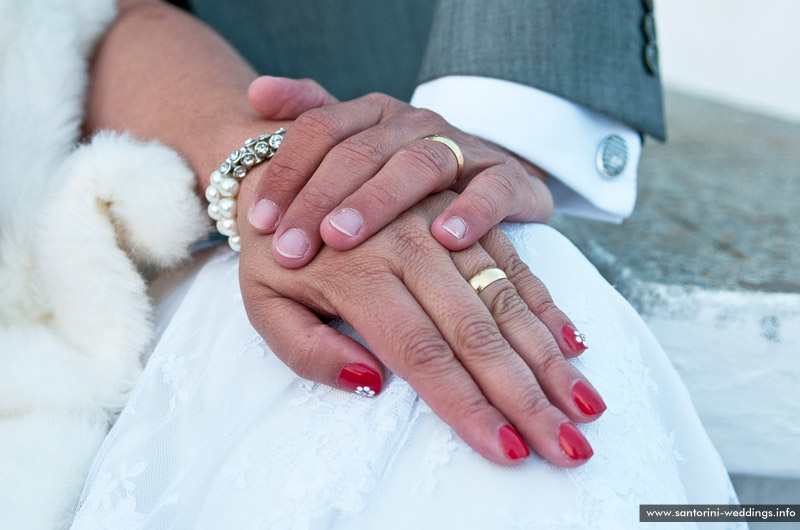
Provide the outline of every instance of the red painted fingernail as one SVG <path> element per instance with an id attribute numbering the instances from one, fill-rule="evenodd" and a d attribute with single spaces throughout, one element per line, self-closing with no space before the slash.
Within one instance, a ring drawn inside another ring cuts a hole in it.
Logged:
<path id="1" fill-rule="evenodd" d="M 572 389 L 573 398 L 579 409 L 586 415 L 596 415 L 605 411 L 607 407 L 599 393 L 590 385 L 583 380 L 579 380 L 574 385 Z"/>
<path id="2" fill-rule="evenodd" d="M 560 425 L 558 438 L 561 448 L 570 459 L 575 460 L 588 460 L 594 454 L 591 446 L 575 425 L 569 422 L 565 422 Z"/>
<path id="3" fill-rule="evenodd" d="M 569 347 L 574 351 L 578 352 L 586 350 L 588 347 L 586 344 L 586 337 L 578 331 L 575 327 L 570 324 L 565 324 L 562 328 L 562 336 Z"/>
<path id="4" fill-rule="evenodd" d="M 380 376 L 375 370 L 363 364 L 357 363 L 351 363 L 344 366 L 337 379 L 337 384 L 341 387 L 352 391 L 360 395 L 367 397 L 373 397 L 380 393 L 382 384 Z"/>
<path id="5" fill-rule="evenodd" d="M 504 452 L 510 459 L 515 460 L 526 458 L 531 454 L 527 446 L 521 437 L 514 428 L 509 425 L 503 425 L 499 430 L 499 439 Z"/>

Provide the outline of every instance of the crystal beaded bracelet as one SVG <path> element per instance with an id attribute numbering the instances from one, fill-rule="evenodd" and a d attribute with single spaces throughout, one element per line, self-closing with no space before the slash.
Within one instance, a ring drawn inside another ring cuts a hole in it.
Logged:
<path id="1" fill-rule="evenodd" d="M 281 128 L 271 134 L 262 134 L 256 139 L 249 138 L 244 143 L 243 147 L 232 152 L 219 168 L 213 171 L 210 177 L 210 185 L 206 188 L 205 196 L 209 203 L 208 214 L 216 223 L 217 232 L 228 237 L 228 244 L 235 251 L 240 251 L 240 238 L 236 221 L 237 207 L 237 197 L 240 187 L 239 181 L 243 179 L 249 169 L 270 158 L 275 154 L 281 143 L 286 130 Z"/>

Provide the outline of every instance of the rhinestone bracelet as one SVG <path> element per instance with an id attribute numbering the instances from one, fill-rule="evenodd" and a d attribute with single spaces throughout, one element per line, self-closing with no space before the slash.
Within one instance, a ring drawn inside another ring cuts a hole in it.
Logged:
<path id="1" fill-rule="evenodd" d="M 206 188 L 205 196 L 209 203 L 208 214 L 216 223 L 217 232 L 228 237 L 228 244 L 235 251 L 240 251 L 240 238 L 236 221 L 237 207 L 236 199 L 240 186 L 239 181 L 243 179 L 249 169 L 270 158 L 275 154 L 281 143 L 286 130 L 281 128 L 271 134 L 262 134 L 256 139 L 247 139 L 241 149 L 234 150 L 231 154 L 219 168 L 213 171 L 210 177 L 210 185 Z"/>

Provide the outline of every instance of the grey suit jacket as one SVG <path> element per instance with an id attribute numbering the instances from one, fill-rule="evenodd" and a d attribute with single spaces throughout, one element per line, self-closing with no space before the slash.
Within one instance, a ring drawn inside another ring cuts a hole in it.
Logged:
<path id="1" fill-rule="evenodd" d="M 448 75 L 463 74 L 502 78 L 542 89 L 615 118 L 644 133 L 663 139 L 665 132 L 651 1 L 643 0 L 294 0 L 283 2 L 265 0 L 187 0 L 191 10 L 230 41 L 260 72 L 281 76 L 314 78 L 340 99 L 348 99 L 377 90 L 408 101 L 417 83 Z"/>

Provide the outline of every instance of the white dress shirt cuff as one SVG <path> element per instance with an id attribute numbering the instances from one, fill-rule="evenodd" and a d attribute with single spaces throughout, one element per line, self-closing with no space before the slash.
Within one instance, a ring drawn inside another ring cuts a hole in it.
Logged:
<path id="1" fill-rule="evenodd" d="M 437 112 L 454 126 L 466 132 L 493 142 L 537 165 L 549 174 L 548 185 L 553 195 L 556 211 L 604 221 L 620 222 L 632 213 L 636 197 L 637 168 L 641 150 L 641 137 L 634 129 L 600 113 L 533 87 L 499 79 L 475 76 L 447 76 L 421 84 L 414 93 L 410 104 Z M 611 135 L 619 135 L 627 148 L 627 159 L 621 172 L 614 176 L 604 175 L 597 155 L 605 139 Z"/>

